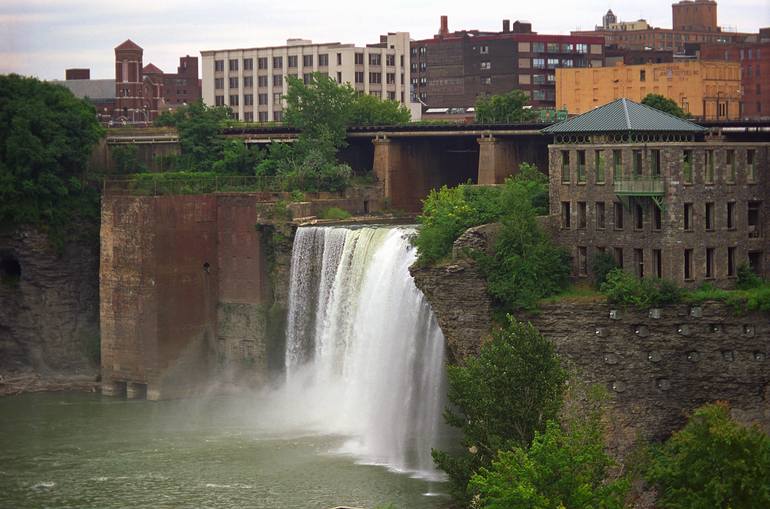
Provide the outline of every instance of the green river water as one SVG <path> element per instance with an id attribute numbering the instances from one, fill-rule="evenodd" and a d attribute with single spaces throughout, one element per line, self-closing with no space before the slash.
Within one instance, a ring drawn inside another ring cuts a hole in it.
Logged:
<path id="1" fill-rule="evenodd" d="M 254 508 L 277 509 L 308 508 L 325 509 L 340 505 L 370 508 L 388 504 L 404 509 L 434 509 L 446 506 L 445 485 L 391 472 L 382 467 L 357 464 L 354 458 L 334 453 L 346 438 L 315 433 L 291 421 L 291 408 L 275 409 L 258 397 L 236 396 L 160 402 L 132 401 L 79 393 L 42 393 L 0 398 L 0 508 L 123 508 L 134 507 L 161 508 Z"/>

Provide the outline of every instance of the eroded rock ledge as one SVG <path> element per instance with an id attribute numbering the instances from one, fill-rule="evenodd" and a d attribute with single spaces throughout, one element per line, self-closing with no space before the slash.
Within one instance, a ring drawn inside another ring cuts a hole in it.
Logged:
<path id="1" fill-rule="evenodd" d="M 723 400 L 730 402 L 735 417 L 744 422 L 756 422 L 770 432 L 770 321 L 767 315 L 756 313 L 740 315 L 720 302 L 709 302 L 695 306 L 685 304 L 670 306 L 657 311 L 614 308 L 601 300 L 565 300 L 542 305 L 537 313 L 522 314 L 516 318 L 530 321 L 555 344 L 556 350 L 582 382 L 604 385 L 613 397 L 608 421 L 611 427 L 610 442 L 621 450 L 628 449 L 638 438 L 661 439 L 682 426 L 689 412 L 707 402 Z M 416 284 L 426 294 L 446 338 L 451 361 L 456 362 L 476 353 L 492 327 L 492 303 L 486 292 L 486 283 L 471 259 L 464 254 L 467 248 L 488 249 L 494 234 L 494 229 L 479 227 L 470 230 L 456 241 L 451 260 L 439 266 L 412 269 Z"/>

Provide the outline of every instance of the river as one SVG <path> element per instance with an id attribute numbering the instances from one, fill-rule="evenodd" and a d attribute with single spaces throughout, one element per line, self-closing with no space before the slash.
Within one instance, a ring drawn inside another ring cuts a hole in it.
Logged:
<path id="1" fill-rule="evenodd" d="M 338 453 L 347 438 L 301 429 L 289 415 L 292 409 L 276 405 L 266 396 L 233 396 L 157 402 L 124 400 L 83 393 L 42 393 L 0 398 L 0 508 L 114 508 L 137 507 L 174 508 L 184 507 L 289 509 L 294 508 L 330 508 L 341 504 L 369 508 L 392 504 L 396 508 L 425 509 L 442 507 L 448 499 L 436 493 L 445 491 L 445 485 L 390 471 L 384 467 L 359 464 L 353 456 Z"/>

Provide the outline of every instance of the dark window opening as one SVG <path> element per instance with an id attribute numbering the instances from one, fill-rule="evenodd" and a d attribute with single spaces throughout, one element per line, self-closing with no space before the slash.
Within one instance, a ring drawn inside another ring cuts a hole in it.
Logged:
<path id="1" fill-rule="evenodd" d="M 562 212 L 562 228 L 567 229 L 571 228 L 571 217 L 570 202 L 562 202 L 561 206 Z"/>
<path id="2" fill-rule="evenodd" d="M 0 257 L 0 279 L 4 282 L 10 282 L 8 283 L 16 282 L 20 279 L 22 271 L 21 266 L 17 258 L 9 254 L 5 254 Z"/>
<path id="3" fill-rule="evenodd" d="M 662 228 L 662 212 L 660 208 L 656 206 L 652 208 L 653 212 L 653 229 L 656 230 L 661 230 Z"/>
<path id="4" fill-rule="evenodd" d="M 747 216 L 748 226 L 748 232 L 749 238 L 757 238 L 761 237 L 760 218 L 760 212 L 761 202 L 752 201 L 748 203 L 748 212 Z"/>
<path id="5" fill-rule="evenodd" d="M 656 278 L 662 278 L 662 253 L 660 249 L 655 249 L 652 251 L 653 259 L 653 265 Z"/>
<path id="6" fill-rule="evenodd" d="M 204 272 L 209 273 L 210 269 L 210 265 L 209 262 L 204 262 L 203 267 Z"/>
<path id="7" fill-rule="evenodd" d="M 689 280 L 693 279 L 693 272 L 692 268 L 693 256 L 693 249 L 684 249 L 684 279 Z"/>
<path id="8" fill-rule="evenodd" d="M 623 214 L 623 205 L 619 202 L 614 202 L 614 213 L 615 229 L 624 229 Z"/>
<path id="9" fill-rule="evenodd" d="M 637 277 L 642 278 L 644 277 L 644 255 L 642 249 L 634 249 L 634 264 Z"/>
<path id="10" fill-rule="evenodd" d="M 596 229 L 605 229 L 605 202 L 596 202 L 595 206 L 596 214 Z"/>
<path id="11" fill-rule="evenodd" d="M 735 202 L 727 202 L 727 206 L 726 225 L 728 229 L 735 229 Z"/>
<path id="12" fill-rule="evenodd" d="M 714 202 L 707 202 L 705 205 L 705 226 L 706 230 L 714 230 Z"/>
<path id="13" fill-rule="evenodd" d="M 714 248 L 706 248 L 706 257 L 705 278 L 714 278 L 714 262 L 715 252 Z"/>
<path id="14" fill-rule="evenodd" d="M 644 211 L 642 205 L 638 204 L 635 207 L 635 229 L 639 230 L 643 230 L 644 220 Z"/>
<path id="15" fill-rule="evenodd" d="M 748 253 L 749 265 L 751 269 L 754 273 L 758 275 L 762 275 L 761 266 L 762 252 L 758 251 L 752 251 Z"/>
<path id="16" fill-rule="evenodd" d="M 587 225 L 587 206 L 586 202 L 578 202 L 578 229 L 585 229 Z"/>
<path id="17" fill-rule="evenodd" d="M 727 247 L 727 273 L 728 277 L 734 277 L 736 274 L 736 253 L 737 247 Z"/>
<path id="18" fill-rule="evenodd" d="M 623 268 L 624 264 L 623 261 L 624 263 L 623 249 L 618 247 L 613 248 L 613 256 L 615 260 L 616 265 L 620 268 Z"/>
<path id="19" fill-rule="evenodd" d="M 685 203 L 684 206 L 683 223 L 684 221 L 684 230 L 692 230 L 692 213 L 693 207 L 692 203 Z"/>

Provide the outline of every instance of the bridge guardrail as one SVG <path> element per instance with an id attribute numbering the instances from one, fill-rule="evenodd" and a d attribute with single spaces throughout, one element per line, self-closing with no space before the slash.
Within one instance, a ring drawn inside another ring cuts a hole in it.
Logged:
<path id="1" fill-rule="evenodd" d="M 329 188 L 329 183 L 321 178 L 287 176 L 283 177 L 269 176 L 215 176 L 205 175 L 197 176 L 193 175 L 182 177 L 168 177 L 161 174 L 140 174 L 135 177 L 123 178 L 108 178 L 103 181 L 103 192 L 104 196 L 113 195 L 148 196 L 223 193 L 246 193 L 265 192 L 269 193 L 286 192 L 297 190 L 316 190 Z"/>

